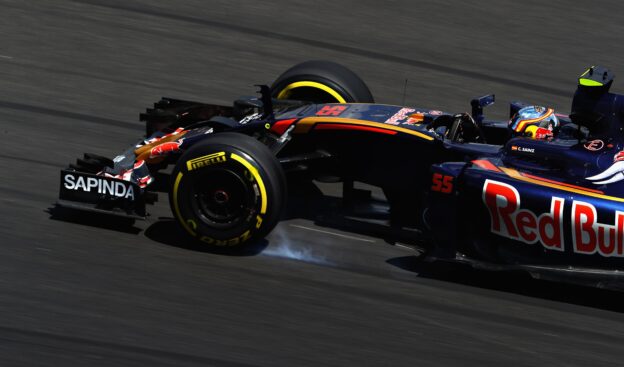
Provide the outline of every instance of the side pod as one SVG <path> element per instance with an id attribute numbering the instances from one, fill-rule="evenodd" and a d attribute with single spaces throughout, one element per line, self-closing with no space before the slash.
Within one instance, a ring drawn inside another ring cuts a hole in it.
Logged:
<path id="1" fill-rule="evenodd" d="M 446 258 L 454 259 L 457 249 L 457 244 L 460 239 L 459 229 L 459 196 L 460 192 L 459 181 L 465 163 L 446 163 L 438 165 L 433 165 L 431 175 L 431 184 L 429 191 L 425 221 L 431 230 L 434 246 L 430 256 L 437 258 Z"/>

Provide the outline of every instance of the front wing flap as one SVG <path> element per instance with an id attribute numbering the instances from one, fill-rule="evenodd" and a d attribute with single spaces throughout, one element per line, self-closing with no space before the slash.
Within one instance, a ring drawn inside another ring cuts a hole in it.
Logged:
<path id="1" fill-rule="evenodd" d="M 141 219 L 145 219 L 146 213 L 146 196 L 143 189 L 136 183 L 120 179 L 82 172 L 71 169 L 63 169 L 60 175 L 60 190 L 57 205 L 69 208 Z"/>

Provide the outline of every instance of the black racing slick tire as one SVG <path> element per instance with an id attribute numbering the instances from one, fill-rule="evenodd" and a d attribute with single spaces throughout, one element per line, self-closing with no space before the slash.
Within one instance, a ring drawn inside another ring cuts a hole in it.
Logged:
<path id="1" fill-rule="evenodd" d="M 270 232 L 276 225 L 284 208 L 286 192 L 286 180 L 281 165 L 267 147 L 254 138 L 238 133 L 219 133 L 193 146 L 180 157 L 172 173 L 172 184 L 169 196 L 172 211 L 176 219 L 188 234 L 197 240 L 211 247 L 229 250 L 242 248 L 246 244 L 262 238 Z"/>
<path id="2" fill-rule="evenodd" d="M 301 100 L 316 103 L 374 103 L 373 97 L 368 87 L 360 77 L 345 66 L 333 62 L 320 60 L 312 60 L 295 65 L 279 76 L 271 87 L 273 97 L 279 99 Z"/>

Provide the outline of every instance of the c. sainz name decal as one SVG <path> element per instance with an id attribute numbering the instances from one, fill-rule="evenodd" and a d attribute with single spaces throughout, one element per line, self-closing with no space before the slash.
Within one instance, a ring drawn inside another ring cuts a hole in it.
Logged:
<path id="1" fill-rule="evenodd" d="M 571 214 L 568 218 L 570 222 L 571 233 L 564 233 L 564 209 L 565 199 L 557 197 L 551 197 L 550 212 L 537 215 L 530 210 L 521 208 L 521 198 L 519 192 L 512 185 L 492 180 L 486 180 L 483 187 L 482 199 L 489 212 L 491 221 L 490 229 L 492 233 L 511 239 L 530 244 L 540 242 L 543 247 L 550 250 L 565 251 L 565 244 L 571 244 L 573 252 L 581 254 L 599 254 L 606 257 L 624 257 L 624 212 L 616 211 L 613 224 L 607 224 L 599 223 L 596 209 L 592 204 L 576 200 L 572 202 Z M 565 242 L 566 235 L 571 236 L 571 241 Z"/>

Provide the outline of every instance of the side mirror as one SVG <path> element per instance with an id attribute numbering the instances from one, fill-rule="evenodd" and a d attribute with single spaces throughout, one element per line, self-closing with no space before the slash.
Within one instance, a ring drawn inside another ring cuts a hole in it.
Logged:
<path id="1" fill-rule="evenodd" d="M 488 106 L 494 104 L 495 100 L 495 94 L 490 94 L 476 98 L 471 101 L 471 105 L 472 109 L 471 113 L 473 117 L 477 123 L 481 123 L 484 118 L 483 109 Z"/>
<path id="2" fill-rule="evenodd" d="M 266 85 L 254 85 L 260 88 L 257 92 L 261 95 L 261 99 L 263 106 L 263 113 L 262 118 L 269 118 L 273 119 L 273 106 L 270 87 Z"/>

